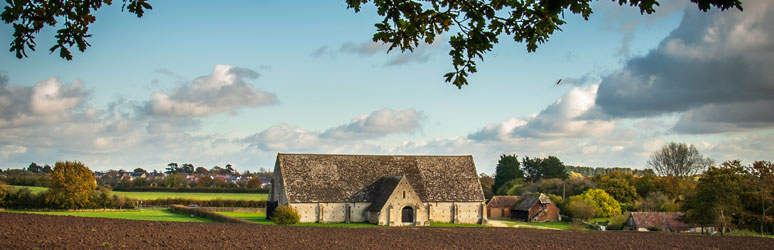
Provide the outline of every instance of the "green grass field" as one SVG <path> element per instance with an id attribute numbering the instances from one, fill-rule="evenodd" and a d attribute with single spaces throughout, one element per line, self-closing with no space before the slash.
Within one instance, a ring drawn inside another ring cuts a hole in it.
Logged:
<path id="1" fill-rule="evenodd" d="M 192 218 L 184 215 L 173 213 L 167 209 L 142 209 L 140 210 L 114 211 L 34 211 L 12 210 L 4 210 L 7 212 L 24 213 L 68 216 L 91 217 L 106 218 L 123 219 L 136 220 L 159 221 L 192 222 L 216 222 L 209 219 L 197 217 Z"/>
<path id="2" fill-rule="evenodd" d="M 265 219 L 265 213 L 263 212 L 216 212 L 216 213 L 232 217 L 240 218 L 254 223 L 263 224 L 269 224 L 273 225 L 274 223 L 272 221 L 268 220 Z"/>
<path id="3" fill-rule="evenodd" d="M 226 200 L 267 200 L 269 194 L 257 193 L 189 193 L 167 192 L 128 192 L 114 191 L 113 194 L 120 195 L 133 199 L 146 200 L 150 200 L 170 198 L 177 198 L 201 200 L 214 200 L 218 198 Z M 43 192 L 49 188 L 43 187 L 13 186 L 15 189 L 28 188 L 34 193 Z"/>

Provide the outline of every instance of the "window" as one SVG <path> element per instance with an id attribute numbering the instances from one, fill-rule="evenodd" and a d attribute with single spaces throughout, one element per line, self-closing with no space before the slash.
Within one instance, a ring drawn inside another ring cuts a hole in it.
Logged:
<path id="1" fill-rule="evenodd" d="M 407 192 L 403 191 L 403 199 L 407 198 L 406 197 L 406 193 Z"/>

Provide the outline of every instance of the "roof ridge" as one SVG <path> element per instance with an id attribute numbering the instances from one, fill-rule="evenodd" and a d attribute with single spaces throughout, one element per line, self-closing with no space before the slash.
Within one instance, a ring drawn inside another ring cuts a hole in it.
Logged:
<path id="1" fill-rule="evenodd" d="M 384 157 L 472 157 L 472 154 L 458 155 L 427 155 L 423 154 L 409 155 L 401 155 L 395 154 L 397 155 L 381 154 L 335 154 L 313 153 L 278 153 L 278 155 L 309 155 L 332 156 L 364 156 L 369 157 L 367 156 Z"/>

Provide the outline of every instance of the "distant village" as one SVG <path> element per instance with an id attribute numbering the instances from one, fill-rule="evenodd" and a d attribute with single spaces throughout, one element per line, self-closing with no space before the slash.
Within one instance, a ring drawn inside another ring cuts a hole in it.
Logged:
<path id="1" fill-rule="evenodd" d="M 267 191 L 271 183 L 272 177 L 272 172 L 262 169 L 256 172 L 245 171 L 241 172 L 228 163 L 225 167 L 216 166 L 209 169 L 202 167 L 194 168 L 192 164 L 186 164 L 169 163 L 163 172 L 157 170 L 147 171 L 141 168 L 137 168 L 131 171 L 121 169 L 117 170 L 95 171 L 93 175 L 98 185 L 103 186 L 108 186 L 118 191 L 145 190 L 152 189 L 169 188 L 218 189 Z M 41 166 L 33 162 L 25 169 L 8 169 L 0 172 L 0 176 L 10 184 L 28 186 L 47 186 L 46 174 L 51 171 L 51 167 L 47 165 Z"/>

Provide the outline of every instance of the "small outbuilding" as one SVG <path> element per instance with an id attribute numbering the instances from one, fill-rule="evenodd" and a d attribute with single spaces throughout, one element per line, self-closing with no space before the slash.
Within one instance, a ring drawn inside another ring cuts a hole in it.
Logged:
<path id="1" fill-rule="evenodd" d="M 695 231 L 694 227 L 686 223 L 681 220 L 683 214 L 679 212 L 632 212 L 627 220 L 625 229 L 637 231 L 649 231 L 649 229 L 655 229 L 657 228 L 664 231 L 675 232 L 684 232 Z"/>
<path id="2" fill-rule="evenodd" d="M 511 216 L 510 210 L 517 202 L 520 196 L 508 196 L 502 195 L 504 196 L 496 196 L 492 197 L 487 204 L 487 217 L 490 218 L 503 218 L 501 217 L 510 218 Z"/>
<path id="3" fill-rule="evenodd" d="M 514 206 L 510 210 L 511 214 L 511 218 L 521 220 L 527 222 L 538 222 L 561 221 L 560 209 L 544 194 L 540 193 L 538 194 L 534 194 L 522 195 Z"/>

